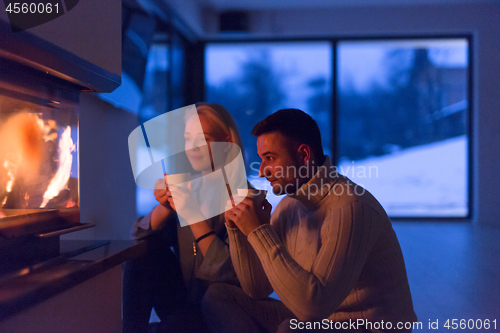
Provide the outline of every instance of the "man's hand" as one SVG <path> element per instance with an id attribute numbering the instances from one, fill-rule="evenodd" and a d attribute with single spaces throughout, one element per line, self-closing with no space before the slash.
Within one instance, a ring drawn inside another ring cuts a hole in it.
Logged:
<path id="1" fill-rule="evenodd" d="M 263 203 L 263 207 L 256 206 L 253 200 L 247 197 L 232 209 L 231 200 L 227 202 L 225 215 L 226 221 L 233 222 L 245 236 L 248 236 L 250 233 L 261 225 L 270 223 L 270 216 L 272 205 L 265 199 Z"/>

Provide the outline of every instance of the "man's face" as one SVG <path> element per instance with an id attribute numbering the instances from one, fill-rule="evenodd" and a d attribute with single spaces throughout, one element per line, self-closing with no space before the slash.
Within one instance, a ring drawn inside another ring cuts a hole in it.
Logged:
<path id="1" fill-rule="evenodd" d="M 272 132 L 258 136 L 257 141 L 257 152 L 262 160 L 259 170 L 259 176 L 264 177 L 270 182 L 275 195 L 290 194 L 297 192 L 298 169 L 303 163 L 293 147 L 296 146 L 279 132 Z"/>

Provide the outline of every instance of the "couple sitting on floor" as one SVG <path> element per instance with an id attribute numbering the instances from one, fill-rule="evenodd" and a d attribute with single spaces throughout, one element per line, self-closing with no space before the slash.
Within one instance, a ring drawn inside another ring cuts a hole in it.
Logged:
<path id="1" fill-rule="evenodd" d="M 258 176 L 267 178 L 275 195 L 286 194 L 271 214 L 271 204 L 266 200 L 260 202 L 249 196 L 236 199 L 236 194 L 226 202 L 225 213 L 181 227 L 182 211 L 194 212 L 188 201 L 196 202 L 203 217 L 204 201 L 209 207 L 218 193 L 203 199 L 198 193 L 210 193 L 210 184 L 203 176 L 197 186 L 205 190 L 194 191 L 191 185 L 186 188 L 166 184 L 165 189 L 155 189 L 154 196 L 159 203 L 150 214 L 138 219 L 134 225 L 133 234 L 136 239 L 147 238 L 148 251 L 145 256 L 127 263 L 124 275 L 124 297 L 123 302 L 124 332 L 147 332 L 151 309 L 155 310 L 161 320 L 154 328 L 149 324 L 149 331 L 168 332 L 273 332 L 329 330 L 360 332 L 411 332 L 408 324 L 416 321 L 402 253 L 390 220 L 377 200 L 367 191 L 340 174 L 323 153 L 320 131 L 314 119 L 298 109 L 286 109 L 278 111 L 256 124 L 251 133 L 257 137 L 257 149 L 261 162 Z M 204 142 L 230 142 L 242 147 L 238 131 L 230 114 L 218 104 L 199 104 L 196 115 L 186 116 L 185 133 L 187 157 L 193 169 L 205 176 L 220 168 L 208 149 L 191 144 L 198 134 L 193 122 L 200 122 Z M 274 290 L 280 300 L 268 297 Z"/>

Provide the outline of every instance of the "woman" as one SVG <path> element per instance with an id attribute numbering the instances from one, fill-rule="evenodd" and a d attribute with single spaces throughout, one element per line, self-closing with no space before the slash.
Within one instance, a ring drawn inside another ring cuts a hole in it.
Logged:
<path id="1" fill-rule="evenodd" d="M 199 103 L 196 108 L 197 114 L 186 114 L 185 135 L 185 151 L 192 169 L 202 174 L 199 178 L 190 182 L 188 186 L 167 185 L 165 189 L 155 189 L 154 194 L 158 204 L 151 213 L 136 220 L 133 229 L 133 235 L 135 239 L 147 238 L 147 252 L 145 256 L 126 264 L 124 276 L 124 298 L 123 302 L 124 332 L 146 332 L 152 307 L 161 319 L 160 330 L 196 332 L 205 331 L 198 308 L 200 300 L 211 282 L 223 282 L 238 285 L 238 281 L 232 265 L 229 251 L 223 211 L 230 192 L 230 187 L 213 186 L 219 182 L 216 177 L 222 173 L 226 182 L 233 184 L 232 188 L 247 187 L 246 179 L 241 180 L 242 169 L 238 167 L 227 168 L 228 163 L 233 165 L 239 154 L 243 155 L 239 133 L 232 117 L 223 107 L 217 104 Z M 188 221 L 188 226 L 181 227 L 179 220 Z M 204 216 L 215 216 L 208 219 Z M 218 215 L 212 214 L 216 210 Z"/>

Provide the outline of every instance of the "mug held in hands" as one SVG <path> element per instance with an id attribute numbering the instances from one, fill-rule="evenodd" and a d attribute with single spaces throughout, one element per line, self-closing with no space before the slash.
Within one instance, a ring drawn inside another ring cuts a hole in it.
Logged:
<path id="1" fill-rule="evenodd" d="M 191 173 L 177 173 L 179 174 L 174 174 L 170 175 L 166 174 L 164 178 L 167 184 L 173 185 L 182 186 L 182 184 L 189 182 L 191 179 Z"/>
<path id="2" fill-rule="evenodd" d="M 241 197 L 247 197 L 254 201 L 254 202 L 256 206 L 261 208 L 265 199 L 267 194 L 267 190 L 249 189 L 238 189 L 237 194 Z"/>

